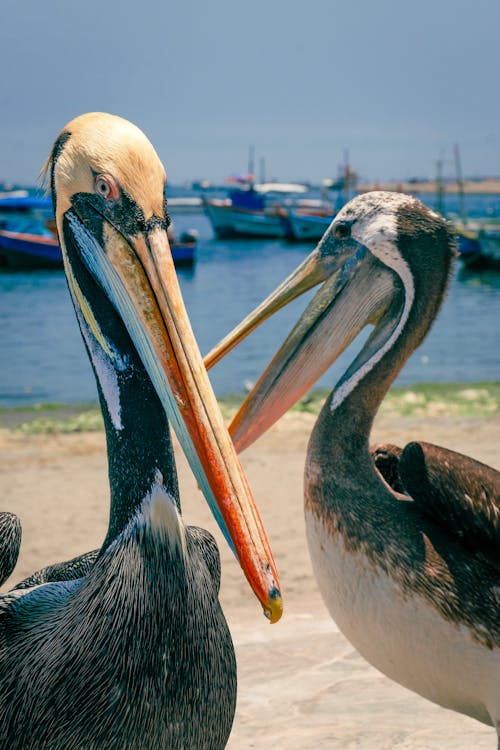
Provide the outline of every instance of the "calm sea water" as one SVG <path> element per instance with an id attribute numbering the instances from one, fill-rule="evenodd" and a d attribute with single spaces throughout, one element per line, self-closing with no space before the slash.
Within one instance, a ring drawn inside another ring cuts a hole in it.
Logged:
<path id="1" fill-rule="evenodd" d="M 28 273 L 0 273 L 0 405 L 9 406 L 47 402 L 93 402 L 97 397 L 92 372 L 81 341 L 63 272 L 32 272 Z M 292 246 L 280 241 L 221 241 L 213 238 L 211 227 L 203 215 L 174 216 L 175 230 L 196 228 L 200 234 L 197 263 L 192 270 L 178 270 L 186 306 L 201 349 L 205 353 L 280 282 L 311 251 L 309 246 Z M 398 383 L 500 380 L 500 274 L 465 275 L 457 269 L 448 295 L 439 317 L 425 342 L 409 361 L 398 379 Z M 217 395 L 241 392 L 256 379 L 308 301 L 304 297 L 277 314 L 212 370 L 211 378 Z M 500 196 L 481 196 L 468 199 L 469 215 L 500 215 Z M 318 384 L 324 387 L 332 387 L 361 344 L 358 340 L 337 362 Z M 456 201 L 448 197 L 446 208 L 450 211 L 457 210 Z"/>

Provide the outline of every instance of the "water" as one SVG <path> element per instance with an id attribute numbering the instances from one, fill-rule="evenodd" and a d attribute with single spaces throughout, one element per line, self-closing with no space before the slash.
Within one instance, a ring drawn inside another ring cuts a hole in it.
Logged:
<path id="1" fill-rule="evenodd" d="M 0 406 L 9 406 L 48 402 L 90 402 L 97 398 L 92 372 L 78 330 L 63 271 L 61 272 L 0 273 Z M 206 352 L 277 285 L 311 251 L 309 246 L 292 246 L 280 241 L 221 241 L 213 238 L 211 228 L 204 215 L 174 216 L 176 232 L 195 227 L 199 232 L 198 261 L 192 270 L 179 269 L 180 282 L 186 306 L 202 352 Z M 500 337 L 498 326 L 500 311 L 500 275 L 464 276 L 457 268 L 442 311 L 429 336 L 409 361 L 397 381 L 402 385 L 425 382 L 500 380 Z M 213 369 L 211 377 L 217 395 L 243 392 L 247 385 L 255 381 L 307 303 L 303 297 L 278 313 Z M 500 196 L 474 196 L 471 215 L 500 214 Z M 332 387 L 353 356 L 352 347 L 335 364 L 318 384 L 324 387 Z M 351 346 L 359 348 L 359 340 Z"/>

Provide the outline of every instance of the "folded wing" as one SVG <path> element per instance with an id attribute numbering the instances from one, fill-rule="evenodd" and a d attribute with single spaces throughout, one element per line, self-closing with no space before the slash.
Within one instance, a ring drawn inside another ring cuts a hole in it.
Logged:
<path id="1" fill-rule="evenodd" d="M 21 524 L 18 518 L 14 514 L 6 512 L 0 512 L 0 586 L 4 583 L 13 571 L 17 561 L 21 542 Z"/>

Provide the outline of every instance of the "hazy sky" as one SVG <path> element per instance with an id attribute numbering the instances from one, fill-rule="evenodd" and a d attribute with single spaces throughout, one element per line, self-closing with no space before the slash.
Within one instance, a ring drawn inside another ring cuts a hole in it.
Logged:
<path id="1" fill-rule="evenodd" d="M 452 146 L 459 142 L 465 174 L 500 175 L 500 2 L 494 0 L 313 0 L 96 0 L 0 0 L 0 180 L 33 183 L 56 135 L 69 119 L 88 110 L 104 110 L 129 118 L 147 133 L 163 160 L 171 183 L 200 178 L 222 181 L 231 171 L 246 171 L 249 144 L 254 144 L 257 164 L 265 156 L 268 177 L 317 180 L 334 175 L 347 147 L 353 167 L 368 179 L 434 175 L 436 161 L 441 155 L 447 160 L 446 171 L 453 175 Z"/>

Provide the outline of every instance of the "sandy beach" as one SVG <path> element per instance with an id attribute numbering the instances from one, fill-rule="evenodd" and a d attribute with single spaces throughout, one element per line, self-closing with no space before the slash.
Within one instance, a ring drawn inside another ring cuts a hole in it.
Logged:
<path id="1" fill-rule="evenodd" d="M 312 574 L 305 539 L 302 506 L 302 473 L 308 436 L 315 418 L 312 414 L 294 412 L 287 415 L 242 457 L 268 532 L 281 577 L 285 606 L 283 620 L 274 626 L 269 626 L 205 505 L 182 455 L 177 451 L 184 515 L 188 522 L 208 527 L 218 539 L 222 557 L 223 577 L 221 599 L 232 632 L 237 653 L 239 676 L 238 708 L 228 749 L 233 750 L 280 748 L 288 750 L 345 749 L 484 750 L 495 747 L 494 730 L 458 714 L 441 709 L 403 689 L 370 667 L 355 651 L 339 631 L 325 609 Z M 108 499 L 104 434 L 100 432 L 27 436 L 4 428 L 0 432 L 0 508 L 18 513 L 23 525 L 23 540 L 20 558 L 11 584 L 46 564 L 73 556 L 101 544 L 107 523 Z M 499 469 L 500 415 L 485 417 L 403 417 L 387 415 L 377 418 L 373 439 L 403 444 L 410 439 L 425 439 L 464 452 Z"/>

